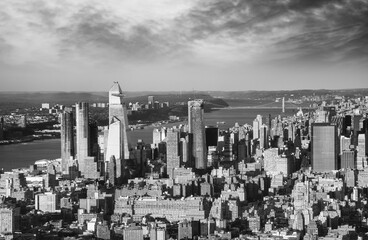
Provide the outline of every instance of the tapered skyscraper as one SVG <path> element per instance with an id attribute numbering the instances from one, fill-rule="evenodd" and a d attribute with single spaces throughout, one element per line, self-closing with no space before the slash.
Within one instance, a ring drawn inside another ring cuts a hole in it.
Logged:
<path id="1" fill-rule="evenodd" d="M 207 168 L 206 144 L 205 137 L 204 113 L 204 101 L 200 99 L 196 100 L 190 101 L 188 103 L 188 117 L 189 133 L 193 134 L 193 150 L 192 154 L 194 158 L 195 164 L 195 168 L 199 169 L 203 169 Z"/>
<path id="2" fill-rule="evenodd" d="M 62 168 L 62 172 L 66 174 L 70 173 L 69 172 L 69 163 L 72 158 L 74 158 L 74 141 L 73 120 L 73 113 L 71 112 L 66 111 L 60 114 L 61 132 L 61 150 Z"/>
<path id="3" fill-rule="evenodd" d="M 90 156 L 90 149 L 89 126 L 89 104 L 84 102 L 80 103 L 76 103 L 76 147 L 77 151 L 76 155 L 77 161 L 78 159 L 79 170 L 82 174 L 82 176 L 84 172 L 85 158 L 89 156 Z"/>
<path id="4" fill-rule="evenodd" d="M 118 82 L 114 82 L 114 84 L 111 88 L 109 92 L 109 126 L 107 146 L 105 160 L 110 161 L 111 157 L 114 156 L 116 160 L 129 159 L 129 152 L 128 137 L 126 132 L 128 128 L 127 112 L 125 107 L 123 103 L 123 96 L 122 91 Z"/>

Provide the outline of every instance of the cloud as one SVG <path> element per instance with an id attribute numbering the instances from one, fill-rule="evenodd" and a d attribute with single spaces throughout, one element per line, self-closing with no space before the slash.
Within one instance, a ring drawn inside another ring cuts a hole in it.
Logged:
<path id="1" fill-rule="evenodd" d="M 144 0 L 126 1 L 110 0 L 105 1 L 87 0 L 76 1 L 30 0 L 25 2 L 21 0 L 3 0 L 0 4 L 2 20 L 0 31 L 4 37 L 2 46 L 12 52 L 13 56 L 10 61 L 19 62 L 37 61 L 44 62 L 72 59 L 95 61 L 99 59 L 109 61 L 153 61 L 178 59 L 200 61 L 234 62 L 239 61 L 268 61 L 322 58 L 327 61 L 338 61 L 357 58 L 366 60 L 368 23 L 368 1 L 364 0 L 359 1 L 299 0 L 295 1 L 281 0 L 231 0 L 227 1 L 217 0 Z"/>
<path id="2" fill-rule="evenodd" d="M 0 0 L 0 71 L 4 73 L 0 80 L 5 81 L 24 78 L 46 82 L 50 79 L 70 79 L 70 83 L 87 79 L 79 85 L 85 87 L 87 80 L 95 81 L 106 76 L 118 80 L 122 77 L 134 79 L 130 86 L 135 86 L 135 79 L 142 80 L 148 87 L 156 87 L 149 80 L 166 81 L 166 86 L 176 86 L 178 82 L 168 83 L 174 79 L 183 83 L 189 75 L 193 86 L 202 78 L 214 79 L 219 82 L 223 79 L 227 80 L 215 86 L 223 88 L 231 78 L 238 79 L 237 83 L 243 81 L 245 76 L 256 76 L 273 68 L 283 67 L 278 72 L 288 72 L 290 68 L 309 65 L 314 65 L 320 68 L 331 65 L 360 67 L 360 71 L 367 69 L 368 57 L 368 0 L 174 0 L 46 0 Z M 256 81 L 249 80 L 248 84 L 255 88 L 263 87 L 265 82 L 275 74 L 267 74 L 258 86 Z M 294 76 L 302 75 L 299 71 Z M 207 80 L 206 87 L 211 83 Z"/>

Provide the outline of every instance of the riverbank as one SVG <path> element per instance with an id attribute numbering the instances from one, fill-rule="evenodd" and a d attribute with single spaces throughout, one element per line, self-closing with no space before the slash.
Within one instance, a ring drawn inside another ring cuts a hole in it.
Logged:
<path id="1" fill-rule="evenodd" d="M 19 139 L 2 140 L 0 141 L 0 145 L 7 145 L 18 144 L 31 142 L 39 140 L 57 139 L 61 139 L 60 138 L 59 136 L 49 135 L 41 135 L 43 136 L 38 135 L 36 136 L 27 136 L 23 138 Z"/>
<path id="2" fill-rule="evenodd" d="M 214 108 L 214 110 L 223 110 L 240 109 L 279 109 L 280 111 L 283 109 L 278 106 L 279 107 L 277 107 L 257 106 L 228 106 L 230 107 L 220 108 Z M 285 107 L 285 109 L 296 110 L 300 109 L 298 108 L 300 107 Z M 316 108 L 308 107 L 302 107 L 302 106 L 299 108 L 306 109 L 314 109 Z"/>

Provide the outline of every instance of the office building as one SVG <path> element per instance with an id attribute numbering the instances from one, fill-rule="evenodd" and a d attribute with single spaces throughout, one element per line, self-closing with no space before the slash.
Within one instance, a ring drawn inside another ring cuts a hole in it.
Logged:
<path id="1" fill-rule="evenodd" d="M 356 147 L 358 144 L 358 138 L 360 134 L 359 134 L 361 130 L 360 125 L 360 120 L 362 119 L 362 115 L 354 115 L 352 119 L 352 132 L 353 130 L 352 145 L 353 143 Z"/>
<path id="2" fill-rule="evenodd" d="M 281 173 L 286 176 L 292 173 L 292 167 L 291 160 L 289 157 L 283 156 L 278 154 L 278 149 L 276 148 L 271 148 L 266 150 L 265 150 L 263 154 L 264 160 L 263 158 L 264 164 L 264 171 L 271 175 L 277 175 Z"/>
<path id="3" fill-rule="evenodd" d="M 82 176 L 85 172 L 84 167 L 85 166 L 84 159 L 89 156 L 90 156 L 91 150 L 90 152 L 90 147 L 89 124 L 89 104 L 84 102 L 80 103 L 76 103 L 76 147 L 77 151 L 76 155 L 77 161 L 78 159 L 79 170 L 81 173 Z"/>
<path id="4" fill-rule="evenodd" d="M 204 219 L 200 220 L 200 225 L 199 234 L 202 236 L 209 236 L 215 232 L 216 226 L 216 221 L 215 223 L 214 219 L 210 218 L 211 219 Z"/>
<path id="5" fill-rule="evenodd" d="M 340 139 L 340 154 L 341 154 L 345 151 L 346 151 L 350 150 L 351 142 L 351 138 L 349 137 L 350 138 L 343 136 L 341 136 Z"/>
<path id="6" fill-rule="evenodd" d="M 198 226 L 197 225 L 197 229 L 196 229 L 195 229 L 198 222 L 192 222 L 185 220 L 178 223 L 178 239 L 192 239 L 193 237 L 194 236 L 198 234 Z"/>
<path id="7" fill-rule="evenodd" d="M 167 173 L 170 179 L 173 177 L 173 169 L 178 168 L 180 167 L 180 163 L 179 146 L 179 132 L 174 130 L 175 129 L 170 129 L 167 134 L 166 145 L 167 155 L 166 153 L 167 159 Z"/>
<path id="8" fill-rule="evenodd" d="M 327 123 L 313 123 L 312 126 L 312 167 L 314 171 L 319 172 L 324 172 L 333 170 L 337 170 L 337 151 L 338 153 L 337 144 L 337 128 L 335 125 L 331 125 Z"/>
<path id="9" fill-rule="evenodd" d="M 269 138 L 268 133 L 268 129 L 267 125 L 263 124 L 260 128 L 259 133 L 259 139 L 260 149 L 267 149 L 269 147 L 268 138 Z"/>
<path id="10" fill-rule="evenodd" d="M 94 225 L 96 224 L 96 223 L 97 222 L 92 220 L 97 220 L 95 219 L 91 220 L 91 222 L 95 223 L 92 226 L 95 226 L 96 230 L 96 235 L 97 239 L 108 240 L 112 239 L 112 231 L 106 223 L 105 221 L 103 224 Z M 94 229 L 93 227 L 92 229 Z"/>
<path id="11" fill-rule="evenodd" d="M 110 122 L 108 132 L 108 141 L 106 153 L 106 161 L 109 161 L 113 155 L 116 159 L 122 159 L 124 156 L 122 144 L 121 139 L 122 141 L 122 126 L 121 122 L 118 118 L 114 117 L 113 117 Z"/>
<path id="12" fill-rule="evenodd" d="M 169 238 L 167 231 L 165 227 L 152 227 L 150 230 L 149 237 L 150 235 L 150 240 L 165 240 Z"/>
<path id="13" fill-rule="evenodd" d="M 204 114 L 204 101 L 200 99 L 198 100 L 188 101 L 188 115 L 189 133 L 193 134 L 192 154 L 194 158 L 195 168 L 200 169 L 206 169 L 207 167 L 206 141 L 205 137 Z"/>
<path id="14" fill-rule="evenodd" d="M 17 214 L 19 219 L 19 208 L 15 208 L 1 207 L 0 210 L 0 234 L 7 234 L 12 233 L 17 230 L 18 230 L 19 226 L 19 222 L 17 220 Z"/>
<path id="15" fill-rule="evenodd" d="M 248 157 L 248 153 L 247 146 L 245 141 L 247 140 L 243 139 L 238 142 L 237 157 L 237 159 L 241 161 L 246 159 Z"/>
<path id="16" fill-rule="evenodd" d="M 58 195 L 54 193 L 48 192 L 47 193 L 35 195 L 35 209 L 38 210 L 45 212 L 51 212 L 49 213 L 56 212 L 60 209 L 60 201 Z"/>
<path id="17" fill-rule="evenodd" d="M 249 230 L 251 230 L 253 232 L 258 232 L 260 230 L 261 226 L 261 221 L 259 216 L 257 215 L 253 216 L 255 217 L 248 217 L 248 226 Z"/>
<path id="18" fill-rule="evenodd" d="M 357 153 L 356 168 L 359 170 L 361 170 L 367 166 L 366 151 L 366 143 L 365 134 L 359 134 L 358 136 Z"/>
<path id="19" fill-rule="evenodd" d="M 253 122 L 253 139 L 258 139 L 260 136 L 260 129 L 262 125 L 262 117 L 261 115 L 257 115 L 256 119 Z"/>
<path id="20" fill-rule="evenodd" d="M 98 163 L 96 159 L 97 158 L 92 156 L 90 157 L 86 157 L 85 160 L 85 169 L 84 178 L 94 179 L 98 179 L 100 177 L 100 173 L 98 167 Z"/>
<path id="21" fill-rule="evenodd" d="M 109 181 L 110 184 L 115 185 L 116 181 L 116 160 L 114 156 L 112 156 L 109 161 L 106 161 L 105 166 L 106 169 L 105 174 L 105 179 Z"/>
<path id="22" fill-rule="evenodd" d="M 123 230 L 123 239 L 126 240 L 143 240 L 143 230 L 141 226 L 140 226 L 133 225 L 128 227 Z"/>
<path id="23" fill-rule="evenodd" d="M 260 129 L 259 123 L 257 119 L 256 118 L 253 122 L 253 130 L 252 128 L 253 132 L 253 139 L 258 139 L 259 137 L 259 127 Z"/>
<path id="24" fill-rule="evenodd" d="M 129 152 L 128 137 L 126 132 L 128 129 L 127 111 L 125 106 L 123 103 L 123 95 L 122 91 L 118 82 L 114 82 L 114 84 L 109 91 L 109 127 L 107 143 L 107 149 L 105 157 L 105 161 L 109 161 L 113 155 L 116 159 L 129 159 Z"/>
<path id="25" fill-rule="evenodd" d="M 159 143 L 163 140 L 162 137 L 162 131 L 166 131 L 165 130 L 164 128 L 159 129 L 155 128 L 153 131 L 153 144 L 154 146 L 158 146 Z"/>
<path id="26" fill-rule="evenodd" d="M 341 164 L 340 168 L 343 169 L 354 169 L 355 167 L 355 153 L 354 151 L 346 150 L 342 152 L 341 157 Z"/>
<path id="27" fill-rule="evenodd" d="M 152 217 L 161 217 L 165 216 L 169 221 L 175 221 L 187 219 L 192 219 L 197 220 L 203 219 L 207 217 L 209 212 L 208 205 L 205 199 L 201 197 L 194 197 L 178 200 L 171 199 L 161 200 L 149 200 L 135 201 L 134 209 L 134 213 L 139 216 L 142 216 L 148 213 L 152 213 Z"/>
<path id="28" fill-rule="evenodd" d="M 67 111 L 60 114 L 61 132 L 61 156 L 62 172 L 67 175 L 69 171 L 70 159 L 71 161 L 74 157 L 74 142 L 73 113 L 71 112 L 67 112 Z"/>
<path id="29" fill-rule="evenodd" d="M 218 141 L 219 131 L 218 127 L 207 127 L 205 128 L 206 138 L 206 143 L 207 149 L 210 146 L 217 146 Z"/>
<path id="30" fill-rule="evenodd" d="M 181 138 L 180 141 L 180 159 L 182 164 L 187 167 L 191 167 L 190 159 L 191 151 L 189 151 L 189 144 L 186 138 Z"/>

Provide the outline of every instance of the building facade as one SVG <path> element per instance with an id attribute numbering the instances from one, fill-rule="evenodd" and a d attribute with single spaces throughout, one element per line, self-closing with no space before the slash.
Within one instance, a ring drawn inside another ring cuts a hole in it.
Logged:
<path id="1" fill-rule="evenodd" d="M 79 170 L 83 176 L 85 171 L 84 166 L 85 168 L 85 161 L 84 159 L 89 156 L 90 156 L 90 148 L 89 125 L 89 104 L 84 102 L 81 102 L 76 104 L 76 147 L 77 151 L 76 155 L 77 161 L 78 159 Z"/>
<path id="2" fill-rule="evenodd" d="M 74 158 L 74 141 L 73 114 L 74 113 L 65 111 L 66 112 L 64 112 L 60 114 L 61 131 L 61 151 L 62 167 L 62 171 L 64 174 L 68 174 L 69 170 L 69 161 Z"/>
<path id="3" fill-rule="evenodd" d="M 195 168 L 200 169 L 207 169 L 206 142 L 205 136 L 204 113 L 204 101 L 200 99 L 196 100 L 190 101 L 188 103 L 188 115 L 189 133 L 193 134 L 193 143 L 192 154 L 194 158 Z"/>
<path id="4" fill-rule="evenodd" d="M 337 151 L 338 153 L 337 144 L 337 128 L 335 125 L 331 125 L 327 123 L 313 123 L 312 126 L 312 169 L 317 172 L 324 172 L 333 170 L 337 170 L 338 165 L 337 164 Z"/>

